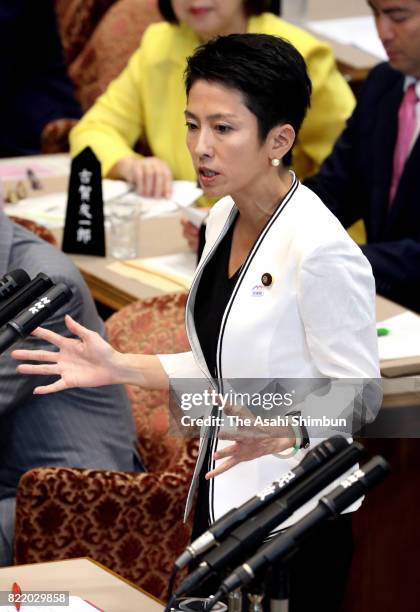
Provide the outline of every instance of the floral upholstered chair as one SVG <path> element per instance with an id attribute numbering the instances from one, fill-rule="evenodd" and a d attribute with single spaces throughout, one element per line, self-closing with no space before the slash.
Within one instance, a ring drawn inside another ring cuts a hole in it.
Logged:
<path id="1" fill-rule="evenodd" d="M 198 449 L 196 440 L 168 436 L 168 398 L 166 392 L 152 392 L 133 387 L 128 388 L 138 434 L 139 448 L 147 473 L 138 474 L 96 470 L 46 467 L 33 469 L 22 477 L 18 488 L 16 509 L 15 562 L 20 564 L 85 556 L 91 557 L 156 596 L 164 599 L 173 562 L 188 543 L 192 527 L 182 521 L 186 497 Z M 147 353 L 184 351 L 188 349 L 184 326 L 185 294 L 174 294 L 137 302 L 112 315 L 106 324 L 110 341 L 118 350 Z"/>
<path id="2" fill-rule="evenodd" d="M 109 82 L 119 75 L 129 58 L 138 46 L 144 31 L 150 24 L 162 19 L 157 6 L 157 0 L 55 0 L 57 22 L 69 75 L 75 87 L 75 93 L 84 111 L 88 110 L 98 96 L 104 92 Z M 43 153 L 56 153 L 68 150 L 68 133 L 78 120 L 63 117 L 46 124 L 41 137 L 41 145 Z"/>

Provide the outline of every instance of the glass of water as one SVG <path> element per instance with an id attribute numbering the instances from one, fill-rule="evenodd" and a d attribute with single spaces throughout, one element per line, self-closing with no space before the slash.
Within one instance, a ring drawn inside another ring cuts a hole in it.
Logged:
<path id="1" fill-rule="evenodd" d="M 109 235 L 110 255 L 117 259 L 135 259 L 138 255 L 138 238 L 139 224 L 140 206 L 131 199 L 120 199 L 110 203 L 110 231 Z"/>

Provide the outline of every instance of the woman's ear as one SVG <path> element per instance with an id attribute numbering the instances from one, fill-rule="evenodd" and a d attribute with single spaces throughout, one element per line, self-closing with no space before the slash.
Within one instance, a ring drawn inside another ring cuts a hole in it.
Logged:
<path id="1" fill-rule="evenodd" d="M 281 159 L 290 151 L 294 143 L 296 135 L 293 127 L 289 124 L 284 124 L 276 126 L 270 130 L 267 140 L 269 147 L 269 157 Z"/>

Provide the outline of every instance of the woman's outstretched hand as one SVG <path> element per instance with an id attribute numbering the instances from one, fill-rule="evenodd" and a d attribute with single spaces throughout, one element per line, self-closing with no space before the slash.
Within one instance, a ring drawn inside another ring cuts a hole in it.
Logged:
<path id="1" fill-rule="evenodd" d="M 14 350 L 11 355 L 15 359 L 42 362 L 38 364 L 22 364 L 17 367 L 18 372 L 23 374 L 46 375 L 56 375 L 60 376 L 59 380 L 49 385 L 36 387 L 33 394 L 48 394 L 76 387 L 93 387 L 111 384 L 115 383 L 116 360 L 118 353 L 97 333 L 89 330 L 73 320 L 70 316 L 66 314 L 65 321 L 67 329 L 79 339 L 66 338 L 44 328 L 38 328 L 34 331 L 33 335 L 49 342 L 59 349 L 58 351 L 36 350 Z"/>

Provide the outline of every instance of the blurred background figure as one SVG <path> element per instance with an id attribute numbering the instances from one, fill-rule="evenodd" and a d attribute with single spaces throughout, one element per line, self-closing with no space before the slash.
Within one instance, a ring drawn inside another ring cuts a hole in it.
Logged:
<path id="1" fill-rule="evenodd" d="M 7 157 L 40 153 L 41 145 L 41 133 L 45 125 L 51 120 L 63 117 L 76 118 L 81 116 L 81 108 L 73 93 L 73 86 L 67 74 L 55 20 L 54 0 L 0 0 L 0 69 L 2 81 L 0 103 L 1 126 L 0 133 L 0 157 Z"/>
<path id="2" fill-rule="evenodd" d="M 16 491 L 20 477 L 27 471 L 35 467 L 52 466 L 117 470 L 132 472 L 143 471 L 136 445 L 137 439 L 130 404 L 124 388 L 115 384 L 101 389 L 80 389 L 75 392 L 64 392 L 52 400 L 33 396 L 33 379 L 19 376 L 8 351 L 0 356 L 0 566 L 12 564 Z M 31 232 L 11 222 L 0 208 L 0 278 L 8 271 L 22 268 L 33 279 L 41 270 L 55 282 L 64 282 L 72 291 L 72 298 L 46 321 L 47 327 L 60 333 L 67 333 L 63 321 L 64 313 L 70 312 L 105 337 L 104 324 L 98 315 L 89 291 L 80 274 L 66 255 Z M 27 337 L 16 344 L 23 348 L 33 346 L 33 339 Z"/>
<path id="3" fill-rule="evenodd" d="M 71 152 L 73 156 L 87 146 L 91 146 L 101 161 L 104 176 L 127 180 L 140 194 L 157 197 L 170 195 L 172 179 L 197 180 L 185 143 L 186 132 L 183 115 L 186 102 L 182 78 L 186 59 L 199 44 L 217 35 L 235 32 L 266 33 L 282 37 L 290 41 L 304 55 L 313 85 L 313 93 L 311 106 L 293 153 L 293 167 L 301 178 L 315 172 L 324 158 L 328 155 L 354 105 L 354 98 L 347 84 L 336 68 L 333 56 L 329 47 L 301 29 L 282 20 L 267 10 L 278 10 L 278 3 L 265 0 L 207 0 L 203 6 L 192 0 L 159 0 L 159 7 L 166 22 L 151 25 L 144 34 L 140 45 L 119 77 L 115 79 L 73 130 L 71 134 Z M 139 139 L 146 141 L 150 155 L 143 157 L 133 151 Z"/>
<path id="4" fill-rule="evenodd" d="M 420 155 L 420 0 L 371 0 L 369 4 L 374 16 L 379 36 L 390 60 L 380 64 L 370 72 L 359 98 L 357 107 L 320 172 L 305 183 L 316 193 L 347 228 L 360 218 L 364 220 L 368 242 L 360 247 L 373 268 L 377 293 L 420 313 L 420 210 L 419 205 L 420 191 L 418 177 Z"/>

